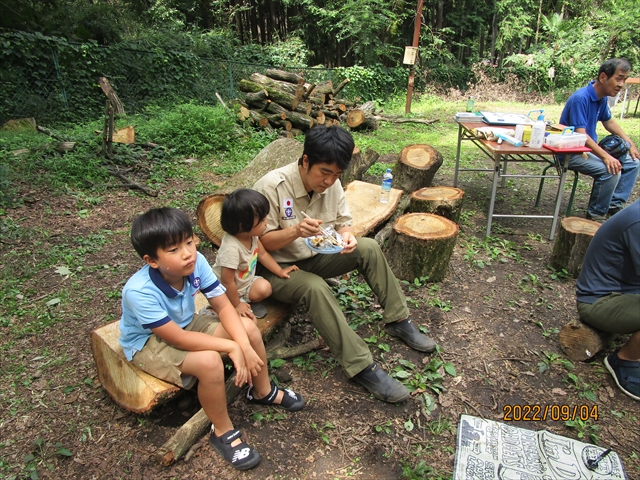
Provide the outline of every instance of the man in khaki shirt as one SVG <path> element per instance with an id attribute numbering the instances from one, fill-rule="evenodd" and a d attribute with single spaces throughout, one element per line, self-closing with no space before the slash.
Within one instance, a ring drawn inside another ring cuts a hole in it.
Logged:
<path id="1" fill-rule="evenodd" d="M 257 273 L 271 282 L 274 298 L 287 303 L 302 303 L 307 307 L 309 318 L 349 377 L 362 385 L 376 397 L 384 401 L 399 402 L 408 398 L 409 392 L 404 385 L 388 376 L 374 361 L 367 345 L 349 326 L 331 290 L 324 279 L 341 275 L 356 269 L 364 277 L 384 309 L 385 330 L 390 334 L 399 337 L 414 349 L 431 353 L 435 348 L 435 342 L 419 332 L 410 319 L 405 297 L 378 244 L 371 238 L 356 238 L 351 227 L 352 221 L 339 176 L 349 165 L 355 144 L 350 133 L 338 126 L 315 126 L 307 133 L 302 157 L 296 162 L 268 173 L 254 185 L 254 189 L 266 196 L 271 206 L 266 232 L 260 239 L 267 251 L 284 267 L 295 263 L 301 270 L 291 272 L 289 280 L 280 279 L 259 265 Z M 325 227 L 331 225 L 343 236 L 344 249 L 337 255 L 317 254 L 306 246 L 304 239 L 321 234 L 320 223 Z M 304 217 L 303 211 L 312 218 Z"/>

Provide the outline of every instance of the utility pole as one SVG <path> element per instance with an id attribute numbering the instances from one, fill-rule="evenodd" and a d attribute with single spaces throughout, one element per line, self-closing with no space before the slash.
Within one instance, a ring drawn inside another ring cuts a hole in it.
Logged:
<path id="1" fill-rule="evenodd" d="M 417 49 L 419 42 L 422 14 L 423 4 L 423 0 L 418 0 L 414 29 L 414 33 L 412 46 Z M 409 114 L 411 109 L 412 93 L 413 93 L 414 81 L 415 64 L 410 65 L 410 71 L 408 83 L 407 97 L 406 101 L 405 114 Z"/>

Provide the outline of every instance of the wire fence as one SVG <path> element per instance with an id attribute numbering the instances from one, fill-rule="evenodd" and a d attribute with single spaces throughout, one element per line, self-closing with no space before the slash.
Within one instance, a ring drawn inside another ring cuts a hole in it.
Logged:
<path id="1" fill-rule="evenodd" d="M 127 48 L 86 47 L 78 43 L 73 49 L 66 43 L 61 47 L 49 41 L 50 45 L 35 45 L 28 56 L 16 51 L 11 54 L 0 51 L 0 62 L 4 65 L 0 70 L 0 124 L 14 118 L 35 117 L 38 123 L 76 122 L 100 119 L 103 114 L 106 97 L 97 82 L 99 76 L 107 77 L 121 101 L 127 114 L 143 113 L 149 105 L 167 105 L 194 101 L 203 104 L 213 105 L 218 103 L 216 92 L 225 100 L 236 98 L 238 82 L 256 72 L 264 74 L 271 66 L 200 57 L 184 52 L 146 51 Z M 278 67 L 301 74 L 308 82 L 337 81 L 333 68 L 312 68 Z"/>

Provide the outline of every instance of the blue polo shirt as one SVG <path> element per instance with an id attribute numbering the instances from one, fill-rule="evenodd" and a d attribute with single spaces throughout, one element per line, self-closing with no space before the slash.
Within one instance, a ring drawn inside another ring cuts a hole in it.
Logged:
<path id="1" fill-rule="evenodd" d="M 574 126 L 576 129 L 581 128 L 585 128 L 586 132 L 593 140 L 597 142 L 598 137 L 596 133 L 596 128 L 598 121 L 607 121 L 611 119 L 612 115 L 608 105 L 606 96 L 600 99 L 598 98 L 594 88 L 595 79 L 584 87 L 574 92 L 568 100 L 562 112 L 559 122 L 566 126 Z"/>
<path id="2" fill-rule="evenodd" d="M 157 270 L 146 265 L 131 277 L 124 286 L 122 293 L 122 316 L 120 322 L 120 343 L 127 359 L 131 361 L 134 355 L 143 348 L 148 339 L 153 333 L 150 329 L 159 327 L 172 320 L 178 324 L 181 328 L 185 328 L 192 320 L 195 313 L 195 296 L 199 290 L 208 298 L 216 297 L 225 293 L 225 288 L 221 285 L 204 256 L 198 252 L 194 272 L 185 279 L 183 291 L 178 291 L 169 285 Z"/>

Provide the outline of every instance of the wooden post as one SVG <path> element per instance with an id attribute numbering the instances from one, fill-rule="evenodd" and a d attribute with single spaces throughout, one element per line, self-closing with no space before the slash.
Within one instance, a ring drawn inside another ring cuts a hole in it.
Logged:
<path id="1" fill-rule="evenodd" d="M 459 229 L 457 224 L 443 217 L 425 213 L 410 213 L 402 216 L 396 221 L 386 249 L 388 260 L 395 277 L 412 282 L 415 278 L 428 277 L 430 282 L 438 282 L 443 280 L 447 272 Z"/>
<path id="2" fill-rule="evenodd" d="M 550 260 L 551 266 L 557 270 L 564 269 L 571 274 L 574 278 L 578 277 L 581 269 L 585 253 L 595 233 L 601 225 L 597 222 L 577 217 L 566 217 L 561 221 Z"/>
<path id="3" fill-rule="evenodd" d="M 423 0 L 418 0 L 415 20 L 414 24 L 413 47 L 418 47 L 422 17 Z M 405 114 L 409 114 L 411 110 L 412 94 L 414 85 L 414 77 L 415 65 L 411 65 L 408 83 L 407 97 L 405 109 Z"/>
<path id="4" fill-rule="evenodd" d="M 112 102 L 108 101 L 108 124 L 107 147 L 107 157 L 111 159 L 113 152 L 113 144 L 114 122 L 114 108 Z"/>
<path id="5" fill-rule="evenodd" d="M 102 140 L 102 152 L 103 156 L 107 157 L 107 140 L 109 136 L 109 113 L 110 101 L 108 98 L 105 102 L 105 107 L 104 122 Z"/>

